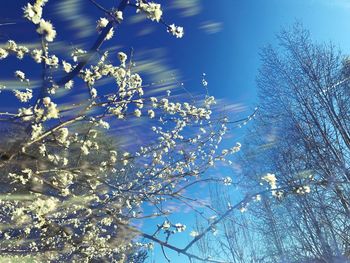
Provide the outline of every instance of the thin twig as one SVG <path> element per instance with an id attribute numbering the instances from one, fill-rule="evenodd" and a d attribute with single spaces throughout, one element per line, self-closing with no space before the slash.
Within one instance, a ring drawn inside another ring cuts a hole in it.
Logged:
<path id="1" fill-rule="evenodd" d="M 87 64 L 93 56 L 101 46 L 105 40 L 106 37 L 109 32 L 113 27 L 115 23 L 115 20 L 110 20 L 105 28 L 104 28 L 92 47 L 91 47 L 89 51 L 73 70 L 65 76 L 56 82 L 57 85 L 62 86 L 64 85 L 71 80 L 80 73 L 80 72 Z M 120 11 L 122 11 L 126 8 L 128 0 L 122 0 L 119 5 L 117 9 Z"/>

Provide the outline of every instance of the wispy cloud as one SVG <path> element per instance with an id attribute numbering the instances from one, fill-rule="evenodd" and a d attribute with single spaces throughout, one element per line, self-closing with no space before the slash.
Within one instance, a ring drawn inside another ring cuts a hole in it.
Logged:
<path id="1" fill-rule="evenodd" d="M 172 8 L 180 10 L 180 15 L 186 17 L 198 15 L 202 9 L 202 4 L 201 6 L 200 0 L 174 0 L 172 4 Z"/>
<path id="2" fill-rule="evenodd" d="M 166 80 L 171 77 L 176 76 L 177 78 L 181 78 L 179 71 L 171 68 L 168 64 L 167 57 L 167 52 L 165 48 L 157 48 L 155 49 L 150 49 L 137 53 L 136 60 L 137 64 L 134 70 L 137 72 L 140 72 L 146 75 L 150 78 L 152 82 L 157 82 Z"/>
<path id="3" fill-rule="evenodd" d="M 80 0 L 62 0 L 57 3 L 56 10 L 57 14 L 64 20 L 69 23 L 69 26 L 73 29 L 77 31 L 76 36 L 82 38 L 90 36 L 95 32 L 95 22 L 90 19 L 87 15 L 82 15 L 83 12 L 81 11 L 85 2 L 86 1 Z"/>
<path id="4" fill-rule="evenodd" d="M 221 31 L 223 27 L 223 24 L 220 22 L 210 21 L 206 21 L 202 23 L 199 28 L 208 34 L 213 34 L 217 33 Z"/>

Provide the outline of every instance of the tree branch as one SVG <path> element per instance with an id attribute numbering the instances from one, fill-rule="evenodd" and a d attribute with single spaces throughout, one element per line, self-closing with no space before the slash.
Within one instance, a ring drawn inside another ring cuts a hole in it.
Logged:
<path id="1" fill-rule="evenodd" d="M 114 20 L 110 20 L 105 28 L 104 28 L 92 47 L 91 47 L 89 51 L 78 64 L 74 69 L 65 76 L 56 82 L 57 85 L 62 86 L 64 85 L 78 75 L 80 71 L 84 68 L 93 56 L 101 46 L 105 40 L 106 37 L 109 32 L 113 27 L 115 23 L 115 21 Z M 122 0 L 119 5 L 117 9 L 120 11 L 122 11 L 126 8 L 128 0 Z"/>

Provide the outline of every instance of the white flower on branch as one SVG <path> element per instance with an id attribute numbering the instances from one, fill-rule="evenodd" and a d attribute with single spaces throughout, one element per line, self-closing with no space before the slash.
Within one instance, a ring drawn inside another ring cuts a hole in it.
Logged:
<path id="1" fill-rule="evenodd" d="M 178 232 L 182 232 L 186 230 L 186 225 L 180 224 L 182 223 L 177 223 L 176 225 L 175 223 L 175 228 L 176 228 Z"/>
<path id="2" fill-rule="evenodd" d="M 58 57 L 54 55 L 51 55 L 53 56 L 43 57 L 46 65 L 56 68 L 58 67 L 59 61 Z"/>
<path id="3" fill-rule="evenodd" d="M 243 213 L 247 211 L 247 207 L 245 206 L 243 206 L 239 208 L 239 210 L 242 214 Z"/>
<path id="4" fill-rule="evenodd" d="M 23 8 L 24 13 L 24 17 L 28 19 L 30 21 L 35 24 L 39 24 L 42 16 L 42 7 L 40 4 L 36 3 L 33 5 L 30 4 L 30 3 L 26 3 L 28 4 L 24 7 Z"/>
<path id="5" fill-rule="evenodd" d="M 127 59 L 127 55 L 123 52 L 118 52 L 118 57 L 120 61 L 121 65 L 121 66 L 125 67 L 125 64 Z"/>
<path id="6" fill-rule="evenodd" d="M 96 98 L 97 96 L 97 90 L 95 88 L 91 88 L 90 90 L 90 94 L 92 98 Z"/>
<path id="7" fill-rule="evenodd" d="M 45 41 L 51 42 L 55 39 L 56 35 L 56 32 L 53 26 L 50 21 L 46 21 L 43 19 L 41 19 L 37 31 L 39 34 L 43 35 L 43 37 L 47 40 Z"/>
<path id="8" fill-rule="evenodd" d="M 199 233 L 196 231 L 191 231 L 190 234 L 190 236 L 195 237 L 199 236 Z"/>
<path id="9" fill-rule="evenodd" d="M 45 106 L 49 106 L 49 105 L 51 102 L 51 98 L 49 97 L 44 97 L 43 99 L 43 103 Z"/>
<path id="10" fill-rule="evenodd" d="M 296 193 L 302 195 L 307 194 L 311 192 L 311 190 L 310 186 L 306 185 L 304 186 L 299 187 L 296 189 Z"/>
<path id="11" fill-rule="evenodd" d="M 68 128 L 62 128 L 60 129 L 59 129 L 57 137 L 56 136 L 57 141 L 61 143 L 62 144 L 68 145 L 66 144 L 69 143 L 67 140 L 69 133 Z"/>
<path id="12" fill-rule="evenodd" d="M 24 72 L 18 70 L 16 71 L 15 72 L 15 76 L 22 82 L 27 81 L 28 83 L 28 79 L 26 79 L 25 74 Z"/>
<path id="13" fill-rule="evenodd" d="M 150 118 L 154 118 L 155 116 L 155 112 L 154 111 L 150 109 L 149 111 L 148 109 L 148 115 Z"/>
<path id="14" fill-rule="evenodd" d="M 138 7 L 137 12 L 143 11 L 146 14 L 147 18 L 152 19 L 150 20 L 155 21 L 159 22 L 161 18 L 163 13 L 161 9 L 161 5 L 153 2 L 149 2 L 145 3 L 141 0 L 138 0 L 137 5 Z"/>
<path id="15" fill-rule="evenodd" d="M 27 88 L 25 91 L 21 91 L 15 90 L 13 91 L 17 99 L 18 99 L 22 102 L 28 102 L 33 96 L 32 90 Z"/>
<path id="16" fill-rule="evenodd" d="M 35 62 L 37 63 L 41 63 L 43 58 L 43 51 L 40 49 L 41 50 L 37 49 L 33 49 L 35 50 L 32 50 L 31 55 Z"/>
<path id="17" fill-rule="evenodd" d="M 20 108 L 18 111 L 18 115 L 20 118 L 21 116 L 24 121 L 26 121 L 31 120 L 33 117 L 33 108 L 31 107 L 27 108 Z"/>
<path id="18" fill-rule="evenodd" d="M 18 47 L 15 41 L 11 40 L 10 39 L 7 43 L 7 50 L 14 52 L 18 49 Z"/>
<path id="19" fill-rule="evenodd" d="M 161 228 L 164 230 L 166 230 L 170 229 L 171 225 L 169 221 L 164 221 Z"/>
<path id="20" fill-rule="evenodd" d="M 0 48 L 0 60 L 3 59 L 4 59 L 9 55 L 8 51 L 2 48 Z"/>
<path id="21" fill-rule="evenodd" d="M 69 63 L 63 60 L 62 63 L 63 68 L 66 73 L 67 73 L 71 72 L 72 68 L 72 65 Z"/>
<path id="22" fill-rule="evenodd" d="M 104 122 L 101 118 L 101 120 L 99 120 L 98 125 L 104 128 L 105 129 L 109 129 L 110 127 L 109 123 L 105 121 Z"/>
<path id="23" fill-rule="evenodd" d="M 184 35 L 184 31 L 183 27 L 177 26 L 174 24 L 172 24 L 168 26 L 168 32 L 170 33 L 177 38 L 182 38 Z"/>
<path id="24" fill-rule="evenodd" d="M 118 22 L 120 23 L 123 19 L 123 12 L 118 10 L 118 11 L 115 12 L 114 15 Z"/>
<path id="25" fill-rule="evenodd" d="M 228 186 L 232 184 L 232 178 L 230 177 L 227 177 L 223 178 L 223 184 L 226 186 Z"/>
<path id="26" fill-rule="evenodd" d="M 73 87 L 74 83 L 74 81 L 72 80 L 68 81 L 64 86 L 64 88 L 69 90 Z"/>
<path id="27" fill-rule="evenodd" d="M 136 117 L 140 117 L 142 113 L 141 112 L 139 109 L 135 109 L 134 114 Z"/>
<path id="28" fill-rule="evenodd" d="M 46 145 L 45 144 L 41 144 L 38 149 L 39 149 L 39 153 L 43 156 L 45 156 L 46 152 Z"/>
<path id="29" fill-rule="evenodd" d="M 240 151 L 241 147 L 241 143 L 237 142 L 235 146 L 230 149 L 231 153 L 235 153 L 239 151 Z"/>
<path id="30" fill-rule="evenodd" d="M 104 18 L 100 18 L 97 22 L 97 24 L 96 28 L 99 33 L 103 28 L 105 28 L 106 27 L 109 21 L 107 20 L 109 19 L 107 19 L 103 17 Z"/>
<path id="31" fill-rule="evenodd" d="M 48 105 L 47 109 L 47 113 L 46 118 L 49 119 L 55 119 L 59 118 L 59 111 L 57 107 L 57 104 L 56 104 L 52 102 Z"/>
<path id="32" fill-rule="evenodd" d="M 106 27 L 109 22 L 108 19 L 104 18 L 100 18 L 97 22 L 97 24 L 96 28 L 98 32 L 100 32 Z M 111 28 L 107 35 L 105 39 L 108 40 L 109 40 L 113 37 L 114 33 L 114 29 L 112 28 Z"/>
<path id="33" fill-rule="evenodd" d="M 5 58 L 10 54 L 15 54 L 18 59 L 23 59 L 24 55 L 28 53 L 29 51 L 29 49 L 27 47 L 18 45 L 12 40 L 8 40 L 7 42 L 7 46 L 4 48 L 0 48 L 0 59 L 4 59 Z"/>
<path id="34" fill-rule="evenodd" d="M 202 83 L 203 87 L 207 87 L 208 85 L 208 84 L 207 80 L 203 78 L 202 81 Z"/>
<path id="35" fill-rule="evenodd" d="M 257 202 L 261 201 L 261 197 L 262 198 L 260 194 L 256 195 L 253 199 L 255 199 L 253 200 Z"/>
<path id="36" fill-rule="evenodd" d="M 277 187 L 277 180 L 275 174 L 267 173 L 266 175 L 261 178 L 261 179 L 265 181 L 270 185 L 271 189 L 276 189 Z"/>
<path id="37" fill-rule="evenodd" d="M 30 127 L 32 127 L 31 138 L 33 140 L 37 139 L 43 132 L 43 128 L 42 124 L 34 124 Z"/>

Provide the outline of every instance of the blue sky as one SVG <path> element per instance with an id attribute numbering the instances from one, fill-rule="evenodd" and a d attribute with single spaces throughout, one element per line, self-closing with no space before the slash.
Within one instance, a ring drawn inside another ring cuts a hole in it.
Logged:
<path id="1" fill-rule="evenodd" d="M 318 41 L 332 41 L 346 53 L 350 51 L 349 27 L 350 23 L 350 0 L 168 0 L 158 1 L 164 5 L 164 17 L 167 22 L 185 26 L 185 36 L 182 40 L 171 37 L 161 25 L 150 22 L 137 21 L 134 10 L 126 11 L 125 22 L 116 32 L 116 37 L 105 46 L 128 52 L 133 47 L 136 59 L 149 82 L 175 77 L 176 82 L 182 82 L 190 92 L 203 92 L 201 84 L 202 73 L 205 72 L 211 94 L 223 100 L 222 104 L 236 104 L 237 115 L 247 115 L 257 105 L 255 79 L 259 65 L 259 51 L 264 45 L 276 42 L 275 35 L 283 27 L 288 27 L 297 21 L 303 23 L 305 28 L 309 29 L 313 38 Z M 47 15 L 58 29 L 58 40 L 65 44 L 62 52 L 74 46 L 89 47 L 95 36 L 95 21 L 103 14 L 98 11 L 85 0 L 51 0 L 47 8 Z M 3 0 L 0 12 L 0 22 L 14 21 L 16 25 L 0 26 L 0 43 L 4 42 L 8 39 L 19 39 L 24 42 L 33 42 L 34 28 L 20 20 L 21 8 L 27 1 L 21 0 Z M 12 63 L 5 68 L 0 63 L 0 82 L 18 68 Z M 157 248 L 150 259 L 157 263 L 166 262 Z M 193 222 L 193 216 L 186 212 L 177 219 L 185 218 L 190 229 Z M 187 262 L 186 258 L 170 253 L 173 263 Z M 183 232 L 177 242 L 185 243 L 190 237 Z M 114 1 L 102 0 L 98 2 L 108 7 Z M 12 100 L 1 101 L 2 106 L 11 106 Z M 243 132 L 234 131 L 236 137 L 242 136 Z M 142 67 L 151 61 L 156 62 L 146 67 Z M 237 116 L 231 115 L 232 120 Z M 186 9 L 180 7 L 186 5 Z"/>
<path id="2" fill-rule="evenodd" d="M 311 32 L 315 39 L 325 41 L 332 40 L 344 50 L 350 48 L 350 39 L 347 35 L 347 28 L 349 21 L 350 5 L 348 0 L 224 0 L 217 1 L 205 0 L 177 0 L 175 1 L 160 1 L 164 6 L 164 19 L 170 23 L 174 23 L 185 26 L 185 37 L 181 39 L 175 39 L 168 34 L 163 26 L 150 22 L 136 22 L 134 9 L 128 12 L 129 18 L 117 31 L 115 38 L 104 46 L 114 46 L 127 52 L 133 47 L 136 59 L 140 58 L 140 64 L 146 60 L 152 59 L 157 61 L 158 71 L 146 69 L 146 76 L 149 72 L 155 78 L 168 78 L 174 74 L 180 82 L 184 82 L 186 88 L 192 91 L 201 91 L 200 81 L 203 72 L 207 73 L 207 79 L 209 83 L 210 93 L 231 103 L 240 103 L 253 109 L 256 101 L 255 92 L 255 78 L 259 64 L 259 49 L 267 44 L 275 41 L 274 37 L 281 27 L 290 25 L 297 21 L 302 22 Z M 71 48 L 80 44 L 85 48 L 89 47 L 94 38 L 95 21 L 103 14 L 90 5 L 88 1 L 76 0 L 53 1 L 48 5 L 46 14 L 54 23 L 58 30 L 58 39 Z M 2 21 L 15 20 L 17 25 L 0 27 L 0 35 L 4 38 L 21 38 L 26 42 L 34 36 L 34 28 L 23 21 L 18 20 L 21 14 L 20 8 L 28 1 L 24 0 L 13 1 L 5 0 L 0 14 Z M 186 9 L 176 8 L 177 4 L 186 3 L 190 11 L 185 12 Z M 114 1 L 100 0 L 99 2 L 108 7 Z M 2 78 L 5 73 L 0 73 Z"/>

